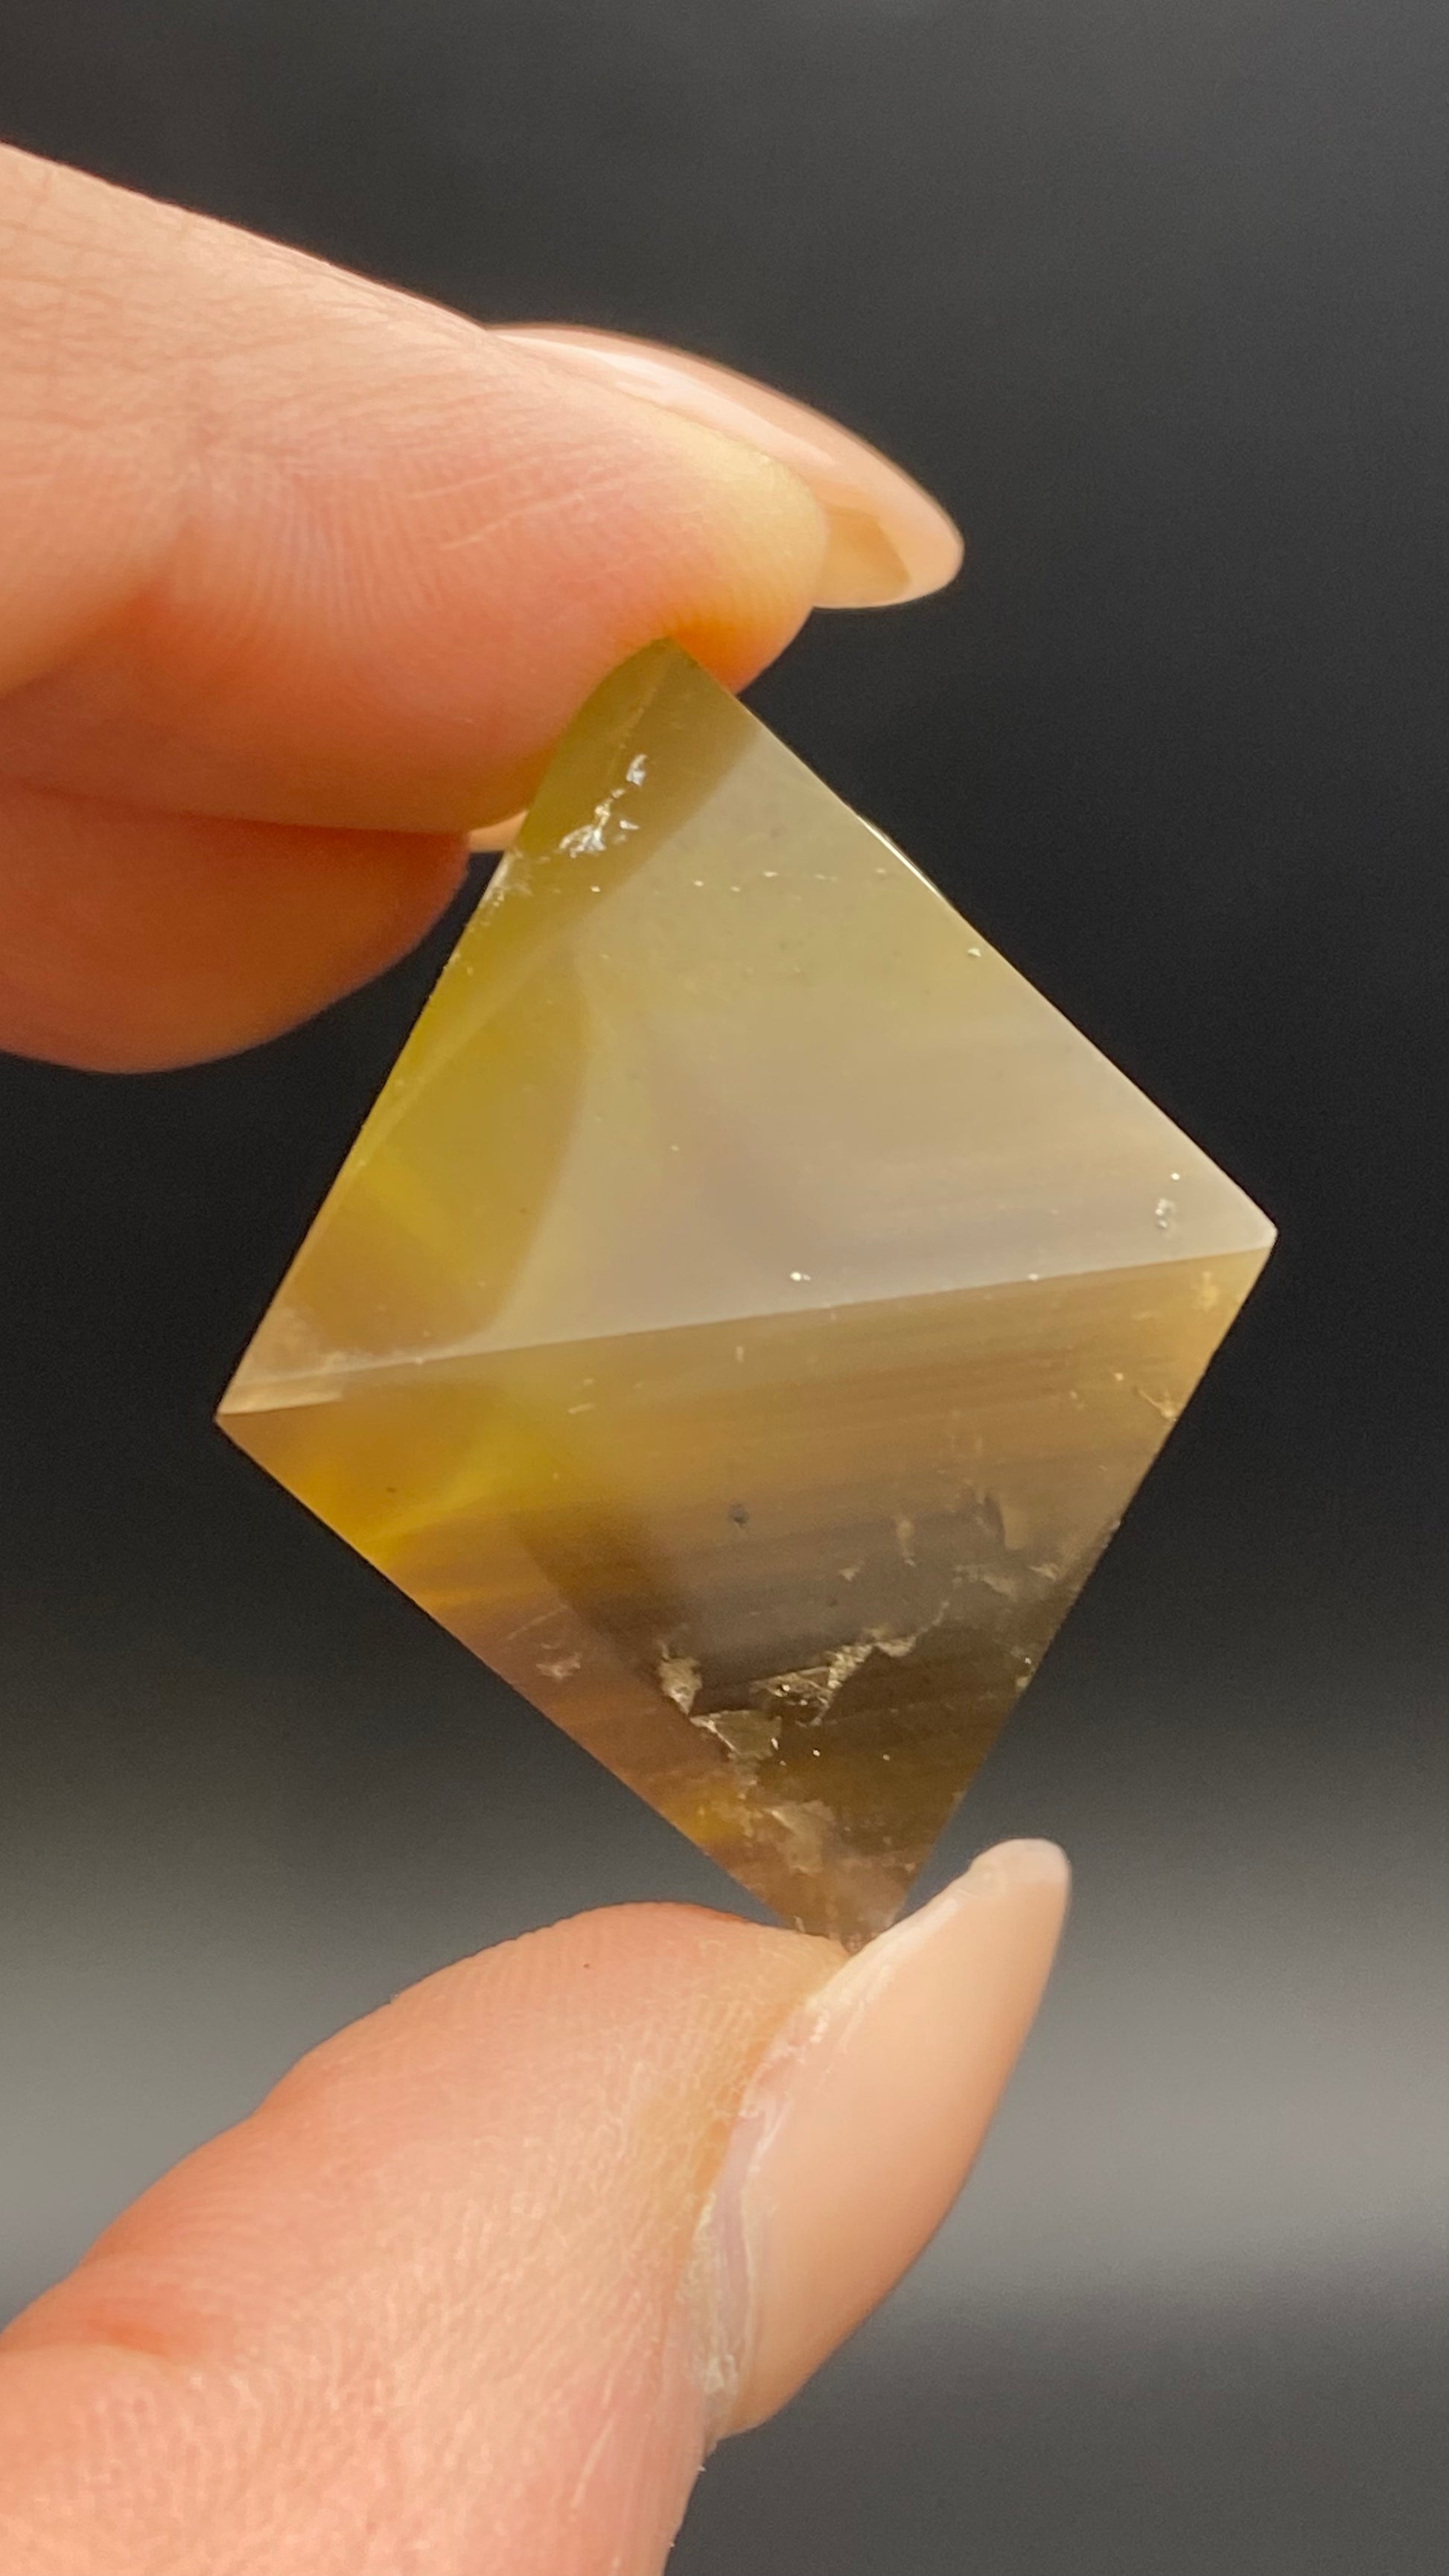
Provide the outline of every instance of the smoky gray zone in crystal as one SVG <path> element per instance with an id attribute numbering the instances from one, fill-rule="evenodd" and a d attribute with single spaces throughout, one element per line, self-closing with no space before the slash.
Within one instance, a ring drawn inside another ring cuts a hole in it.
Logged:
<path id="1" fill-rule="evenodd" d="M 352 1483 L 390 1461 L 389 1504 L 367 1549 L 381 1569 L 786 1919 L 855 1945 L 889 1921 L 1110 1536 L 1239 1297 L 1247 1271 L 1231 1258 L 752 1319 L 367 1370 L 325 1408 L 334 1470 Z M 236 1417 L 236 1436 L 295 1487 L 315 1407 L 297 1403 Z"/>
<path id="2" fill-rule="evenodd" d="M 639 1552 L 624 1546 L 612 1567 L 601 1561 L 598 1523 L 592 1527 L 586 1602 L 561 1531 L 545 1542 L 548 1574 L 720 1758 L 731 1792 L 708 1848 L 724 1866 L 756 1874 L 766 1844 L 783 1879 L 778 1906 L 790 1919 L 789 1881 L 812 1882 L 798 1894 L 811 1925 L 854 1943 L 887 1921 L 1022 1688 L 1111 1532 L 1104 1524 L 1090 1547 L 1050 1555 L 1041 1532 L 1011 1546 L 998 1500 L 988 1492 L 944 1511 L 834 1528 L 830 1572 L 817 1572 L 819 1548 L 800 1547 L 796 1564 L 784 1566 L 772 1545 L 762 1566 L 737 1505 L 720 1509 L 721 1542 L 706 1568 L 676 1555 L 674 1585 L 647 1580 Z M 844 1874 L 839 1906 L 821 1923 L 821 1873 Z M 702 1617 L 685 1606 L 691 1571 L 708 1597 Z M 685 1798 L 699 1752 L 680 1744 Z"/>
<path id="3" fill-rule="evenodd" d="M 677 1652 L 656 1668 L 661 1685 L 683 1707 L 683 1676 L 689 1723 L 721 1744 L 742 1791 L 744 1839 L 755 1839 L 760 1815 L 782 1832 L 781 1857 L 794 1875 L 812 1878 L 841 1860 L 833 1805 L 820 1794 L 828 1773 L 849 1767 L 852 1875 L 874 1882 L 875 1909 L 894 1910 L 919 1864 L 920 1837 L 940 1828 L 960 1792 L 963 1754 L 973 1771 L 985 1757 L 1001 1721 L 1039 1663 L 1065 1605 L 1087 1579 L 1088 1557 L 1062 1567 L 1006 1545 L 1000 1508 L 989 1493 L 979 1503 L 921 1526 L 901 1514 L 887 1539 L 913 1570 L 908 1595 L 878 1574 L 870 1531 L 858 1532 L 854 1557 L 844 1562 L 828 1634 L 842 1641 L 822 1646 L 819 1631 L 791 1639 L 786 1667 L 753 1678 L 748 1657 L 715 1654 L 698 1662 Z M 856 1883 L 850 1921 L 832 1921 L 830 1930 L 858 1937 L 857 1908 L 871 1903 L 871 1889 Z M 903 1816 L 897 1770 L 905 1770 L 917 1814 Z"/>
<path id="4" fill-rule="evenodd" d="M 1178 1407 L 1173 1378 L 1140 1349 L 1138 1375 L 1113 1367 L 1111 1343 L 1086 1357 L 1074 1343 L 1126 1299 L 1172 1312 L 1187 1282 L 1166 1273 L 996 1289 L 829 1317 L 790 1317 L 649 1338 L 649 1370 L 603 1393 L 606 1354 L 596 1345 L 579 1354 L 606 1445 L 589 1472 L 590 1427 L 558 1424 L 538 1436 L 557 1445 L 569 1505 L 526 1511 L 514 1527 L 548 1587 L 671 1714 L 672 1758 L 653 1749 L 647 1793 L 747 1884 L 768 1880 L 776 1910 L 855 1942 L 888 1920 L 1093 1566 Z M 527 1641 L 490 1638 L 487 1652 L 603 1756 L 640 1776 L 640 1746 L 581 1719 L 588 1658 L 550 1635 L 545 1616 Z M 748 1392 L 729 1365 L 733 1335 L 760 1343 L 765 1383 Z M 686 1493 L 668 1465 L 693 1451 L 718 1466 L 716 1490 Z M 609 1472 L 609 1458 L 631 1460 L 636 1495 L 660 1475 L 653 1506 L 632 1507 Z M 713 1756 L 713 1810 L 700 1815 L 700 1753 Z M 793 1375 L 802 1348 L 819 1350 L 818 1372 Z"/>

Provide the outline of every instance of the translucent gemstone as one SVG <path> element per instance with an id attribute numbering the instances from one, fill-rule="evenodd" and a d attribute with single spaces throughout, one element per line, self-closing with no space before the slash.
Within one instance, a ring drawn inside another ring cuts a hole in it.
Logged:
<path id="1" fill-rule="evenodd" d="M 661 644 L 632 659 L 592 699 L 557 752 L 521 836 L 472 918 L 223 1401 L 226 1432 L 372 1563 L 784 1918 L 855 1943 L 888 1922 L 1191 1392 L 1264 1260 L 1272 1229 L 1239 1190 L 968 926 L 903 858 L 678 649 Z"/>

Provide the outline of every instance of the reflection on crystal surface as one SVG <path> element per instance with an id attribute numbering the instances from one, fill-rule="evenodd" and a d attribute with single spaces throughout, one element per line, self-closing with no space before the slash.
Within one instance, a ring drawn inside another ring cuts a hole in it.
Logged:
<path id="1" fill-rule="evenodd" d="M 786 1918 L 856 1943 L 889 1920 L 1254 1280 L 1272 1230 L 1240 1192 L 969 928 L 914 870 L 679 651 L 657 645 L 613 675 L 561 745 L 524 830 L 470 923 L 221 1406 L 226 1431 L 347 1540 Z"/>

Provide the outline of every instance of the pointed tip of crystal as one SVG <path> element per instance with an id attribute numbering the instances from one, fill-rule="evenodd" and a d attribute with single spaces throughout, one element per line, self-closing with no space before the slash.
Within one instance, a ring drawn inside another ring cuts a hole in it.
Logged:
<path id="1" fill-rule="evenodd" d="M 459 944 L 222 1403 L 223 1427 L 313 1511 L 787 1920 L 855 1944 L 889 1921 L 1252 1285 L 1273 1233 L 1251 1201 L 952 911 L 916 870 L 681 652 L 656 645 L 610 678 L 561 744 L 526 823 Z"/>

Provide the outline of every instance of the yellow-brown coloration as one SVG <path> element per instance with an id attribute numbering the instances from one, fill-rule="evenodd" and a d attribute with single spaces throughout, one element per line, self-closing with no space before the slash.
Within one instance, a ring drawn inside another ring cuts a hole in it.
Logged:
<path id="1" fill-rule="evenodd" d="M 1264 1259 L 1272 1229 L 1236 1188 L 962 921 L 908 864 L 683 654 L 657 645 L 617 672 L 576 720 L 228 1391 L 219 1418 L 233 1438 L 334 1529 L 784 1917 L 855 1943 L 888 1921 L 1230 1323 Z"/>

